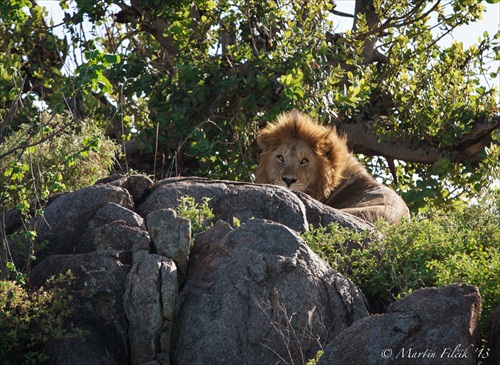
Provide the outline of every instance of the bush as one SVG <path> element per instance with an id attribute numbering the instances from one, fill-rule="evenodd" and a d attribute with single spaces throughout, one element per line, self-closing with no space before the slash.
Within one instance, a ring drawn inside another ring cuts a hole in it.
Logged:
<path id="1" fill-rule="evenodd" d="M 35 124 L 25 125 L 5 139 L 0 146 L 0 155 L 5 155 L 0 160 L 0 207 L 7 208 L 20 204 L 21 208 L 25 208 L 29 201 L 34 199 L 43 200 L 47 198 L 50 193 L 77 189 L 90 185 L 100 178 L 107 176 L 117 152 L 117 147 L 112 141 L 103 136 L 102 131 L 90 121 L 81 121 L 77 123 L 69 118 L 61 115 L 40 114 L 40 120 Z"/>
<path id="2" fill-rule="evenodd" d="M 495 197 L 467 207 L 460 211 L 430 215 L 423 218 L 415 218 L 398 226 L 379 223 L 376 230 L 357 233 L 335 225 L 306 232 L 304 237 L 312 249 L 335 269 L 349 277 L 364 292 L 372 312 L 384 312 L 389 304 L 417 289 L 430 286 L 442 286 L 458 282 L 464 282 L 478 286 L 482 297 L 483 325 L 486 323 L 492 310 L 500 304 L 500 205 Z"/>
<path id="3" fill-rule="evenodd" d="M 64 115 L 40 113 L 31 124 L 24 124 L 4 138 L 0 146 L 0 214 L 13 207 L 17 207 L 22 214 L 25 234 L 21 238 L 29 249 L 25 258 L 26 264 L 25 273 L 20 273 L 17 269 L 12 257 L 6 256 L 7 248 L 6 238 L 2 236 L 4 248 L 0 250 L 0 265 L 0 273 L 6 264 L 16 280 L 23 282 L 23 275 L 29 275 L 30 263 L 41 248 L 35 242 L 37 228 L 34 224 L 33 218 L 42 216 L 44 207 L 50 194 L 65 191 L 78 189 L 93 184 L 97 179 L 107 176 L 118 151 L 116 146 L 112 141 L 105 137 L 97 125 L 89 120 L 76 122 L 73 118 Z M 6 273 L 1 273 L 3 279 L 7 278 Z M 0 232 L 4 229 L 0 221 Z"/>
<path id="4" fill-rule="evenodd" d="M 12 281 L 0 281 L 0 364 L 34 364 L 48 359 L 40 351 L 49 340 L 67 338 L 73 335 L 73 329 L 68 320 L 71 314 L 72 299 L 61 286 L 73 280 L 71 274 L 67 274 L 57 279 L 50 279 L 47 283 L 47 287 L 30 291 Z"/>
<path id="5" fill-rule="evenodd" d="M 191 222 L 191 229 L 193 238 L 198 234 L 203 232 L 207 230 L 212 226 L 212 222 L 214 217 L 212 210 L 208 204 L 211 199 L 212 198 L 204 197 L 201 203 L 196 203 L 194 198 L 189 196 L 184 196 L 178 199 L 179 204 L 176 209 L 176 212 L 178 216 L 185 219 L 189 219 Z"/>

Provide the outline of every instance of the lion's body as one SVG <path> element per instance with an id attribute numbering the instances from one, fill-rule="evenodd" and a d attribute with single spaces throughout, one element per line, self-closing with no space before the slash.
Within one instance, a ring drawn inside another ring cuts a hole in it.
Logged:
<path id="1" fill-rule="evenodd" d="M 319 125 L 306 115 L 294 111 L 279 116 L 276 123 L 268 125 L 260 134 L 257 141 L 263 151 L 256 172 L 256 182 L 261 183 L 274 184 L 301 191 L 328 205 L 355 215 L 371 222 L 382 219 L 392 223 L 397 223 L 404 217 L 408 217 L 408 208 L 402 199 L 391 189 L 377 182 L 355 158 L 349 153 L 345 138 L 339 136 L 333 128 L 325 128 Z"/>

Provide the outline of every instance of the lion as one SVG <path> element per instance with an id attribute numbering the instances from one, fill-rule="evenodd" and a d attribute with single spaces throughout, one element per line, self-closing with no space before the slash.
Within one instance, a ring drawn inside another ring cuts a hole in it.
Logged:
<path id="1" fill-rule="evenodd" d="M 323 128 L 309 116 L 295 110 L 279 115 L 276 122 L 270 124 L 263 129 L 257 138 L 257 142 L 262 151 L 256 171 L 256 183 L 273 184 L 300 191 L 327 205 L 349 213 L 372 223 L 379 219 L 396 224 L 409 215 L 408 207 L 397 193 L 388 187 L 377 182 L 348 150 L 346 138 L 338 134 L 333 127 Z"/>

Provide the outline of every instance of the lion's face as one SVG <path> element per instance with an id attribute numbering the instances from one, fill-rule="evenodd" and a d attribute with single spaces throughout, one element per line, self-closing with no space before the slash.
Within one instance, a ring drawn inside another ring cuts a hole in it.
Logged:
<path id="1" fill-rule="evenodd" d="M 267 170 L 269 183 L 308 193 L 312 193 L 309 190 L 313 184 L 312 179 L 316 176 L 317 164 L 317 157 L 312 149 L 303 140 L 289 140 L 279 145 L 268 157 L 269 164 Z"/>
<path id="2" fill-rule="evenodd" d="M 333 128 L 323 128 L 306 115 L 295 112 L 281 114 L 275 123 L 270 124 L 262 130 L 257 140 L 259 146 L 262 150 L 261 158 L 256 170 L 256 182 L 261 183 L 274 184 L 304 192 L 318 200 L 323 201 L 337 185 L 342 177 L 342 167 L 348 155 L 345 139 L 338 136 Z"/>

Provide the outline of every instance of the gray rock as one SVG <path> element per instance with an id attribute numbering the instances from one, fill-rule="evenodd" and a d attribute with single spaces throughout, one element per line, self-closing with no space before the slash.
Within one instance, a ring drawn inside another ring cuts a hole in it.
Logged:
<path id="1" fill-rule="evenodd" d="M 304 204 L 290 191 L 279 187 L 230 182 L 226 181 L 213 181 L 197 178 L 185 179 L 168 179 L 161 181 L 155 185 L 143 203 L 138 206 L 137 210 L 143 217 L 156 210 L 168 208 L 175 209 L 179 204 L 179 199 L 185 196 L 194 197 L 197 202 L 201 202 L 204 197 L 210 198 L 209 206 L 213 211 L 216 220 L 222 220 L 228 222 L 233 222 L 233 216 L 243 223 L 254 218 L 262 218 L 272 220 L 284 224 L 297 231 L 305 231 L 308 227 Z"/>
<path id="2" fill-rule="evenodd" d="M 327 226 L 331 223 L 336 223 L 343 227 L 358 231 L 363 230 L 372 229 L 373 225 L 366 221 L 353 215 L 331 207 L 324 204 L 313 198 L 307 194 L 297 191 L 292 191 L 303 203 L 306 209 L 306 216 L 309 224 L 314 227 Z"/>
<path id="3" fill-rule="evenodd" d="M 50 357 L 52 364 L 74 364 L 78 365 L 95 364 L 122 364 L 127 363 L 129 358 L 128 349 L 127 329 L 128 325 L 124 312 L 122 297 L 125 279 L 130 266 L 123 262 L 118 251 L 109 250 L 100 252 L 94 252 L 72 255 L 53 255 L 36 265 L 30 276 L 30 287 L 38 287 L 44 285 L 48 278 L 71 271 L 75 279 L 67 289 L 69 293 L 73 298 L 71 321 L 80 331 L 76 336 L 58 340 L 49 340 L 43 352 Z"/>
<path id="4" fill-rule="evenodd" d="M 480 298 L 476 288 L 465 284 L 417 291 L 391 306 L 386 314 L 368 317 L 363 296 L 353 284 L 312 253 L 296 232 L 307 230 L 309 224 L 327 226 L 331 221 L 355 230 L 371 229 L 369 224 L 318 202 L 303 194 L 278 187 L 200 179 L 167 179 L 150 188 L 149 179 L 116 176 L 95 186 L 59 196 L 50 202 L 42 219 L 37 222 L 39 243 L 46 239 L 49 246 L 32 269 L 29 285 L 34 288 L 44 285 L 47 278 L 71 270 L 76 279 L 67 289 L 73 300 L 72 324 L 81 331 L 74 337 L 49 341 L 43 351 L 53 364 L 177 364 L 249 364 L 304 363 L 321 349 L 327 348 L 320 364 L 428 364 L 430 356 L 442 356 L 436 364 L 472 364 L 475 360 L 470 353 L 479 354 L 478 329 Z M 236 229 L 219 220 L 212 229 L 198 236 L 190 253 L 189 222 L 179 218 L 170 210 L 178 205 L 178 199 L 187 195 L 199 201 L 208 196 L 216 218 L 232 222 L 234 216 L 243 224 Z M 498 319 L 492 327 L 490 365 L 495 362 L 498 345 Z M 18 217 L 13 213 L 7 216 L 9 233 L 19 228 Z"/>
<path id="5" fill-rule="evenodd" d="M 111 185 L 120 187 L 126 189 L 130 193 L 133 198 L 134 202 L 138 202 L 147 192 L 153 185 L 153 181 L 147 177 L 143 175 L 135 175 L 127 176 L 119 174 L 115 174 L 107 178 L 99 180 L 95 185 L 104 184 Z"/>
<path id="6" fill-rule="evenodd" d="M 500 364 L 500 307 L 497 307 L 492 313 L 490 317 L 489 326 L 489 330 L 487 346 L 479 355 L 479 359 L 483 360 L 483 365 L 496 365 Z"/>
<path id="7" fill-rule="evenodd" d="M 218 222 L 213 228 L 197 237 L 191 255 L 187 281 L 179 297 L 174 332 L 175 360 L 177 364 L 247 364 L 302 363 L 307 359 L 312 358 L 321 347 L 356 320 L 368 316 L 363 296 L 353 284 L 329 267 L 313 253 L 295 232 L 280 224 L 262 220 L 251 220 L 233 231 L 227 223 Z"/>
<path id="8" fill-rule="evenodd" d="M 153 185 L 153 181 L 147 177 L 142 175 L 130 175 L 127 180 L 127 184 L 125 187 L 130 193 L 136 202 L 140 201 L 145 195 Z"/>
<path id="9" fill-rule="evenodd" d="M 147 256 L 140 265 L 134 265 L 127 278 L 127 285 L 124 297 L 125 310 L 129 323 L 129 335 L 131 358 L 131 364 L 138 364 L 156 360 L 159 353 L 169 353 L 171 330 L 171 324 L 169 324 L 173 318 L 173 311 L 178 293 L 178 288 L 176 267 L 172 260 L 162 256 L 153 254 Z"/>
<path id="10" fill-rule="evenodd" d="M 169 258 L 175 261 L 181 273 L 185 274 L 187 271 L 188 260 L 190 248 L 191 236 L 191 225 L 189 220 L 177 217 L 175 211 L 168 209 L 162 209 L 151 213 L 147 217 L 147 226 L 150 233 L 154 248 L 156 253 Z"/>
<path id="11" fill-rule="evenodd" d="M 98 210 L 92 220 L 89 222 L 88 229 L 91 230 L 98 228 L 110 223 L 117 221 L 122 221 L 126 225 L 130 227 L 136 227 L 145 229 L 144 219 L 138 214 L 133 211 L 115 203 L 109 202 L 105 206 Z"/>
<path id="12" fill-rule="evenodd" d="M 481 301 L 477 287 L 464 284 L 457 284 L 439 288 L 427 288 L 416 291 L 389 306 L 387 313 L 359 320 L 339 335 L 329 344 L 317 365 L 400 364 L 430 364 L 434 363 L 442 365 L 477 364 L 476 356 L 480 348 L 479 322 Z"/>
<path id="13" fill-rule="evenodd" d="M 138 227 L 130 227 L 125 225 L 123 221 L 115 221 L 113 222 L 98 228 L 93 231 L 94 238 L 93 245 L 97 251 L 105 251 L 111 249 L 123 252 L 124 258 L 128 253 L 129 257 L 127 264 L 141 263 L 145 256 L 149 254 L 151 250 L 151 242 L 147 231 Z"/>
<path id="14" fill-rule="evenodd" d="M 85 234 L 89 223 L 98 211 L 109 203 L 115 203 L 128 209 L 133 210 L 134 205 L 130 195 L 125 189 L 107 185 L 99 185 L 86 188 L 70 193 L 61 196 L 46 207 L 43 217 L 40 218 L 36 224 L 37 230 L 37 241 L 39 245 L 46 241 L 48 245 L 39 255 L 40 258 L 46 257 L 51 254 L 85 253 L 93 250 L 92 243 Z"/>

